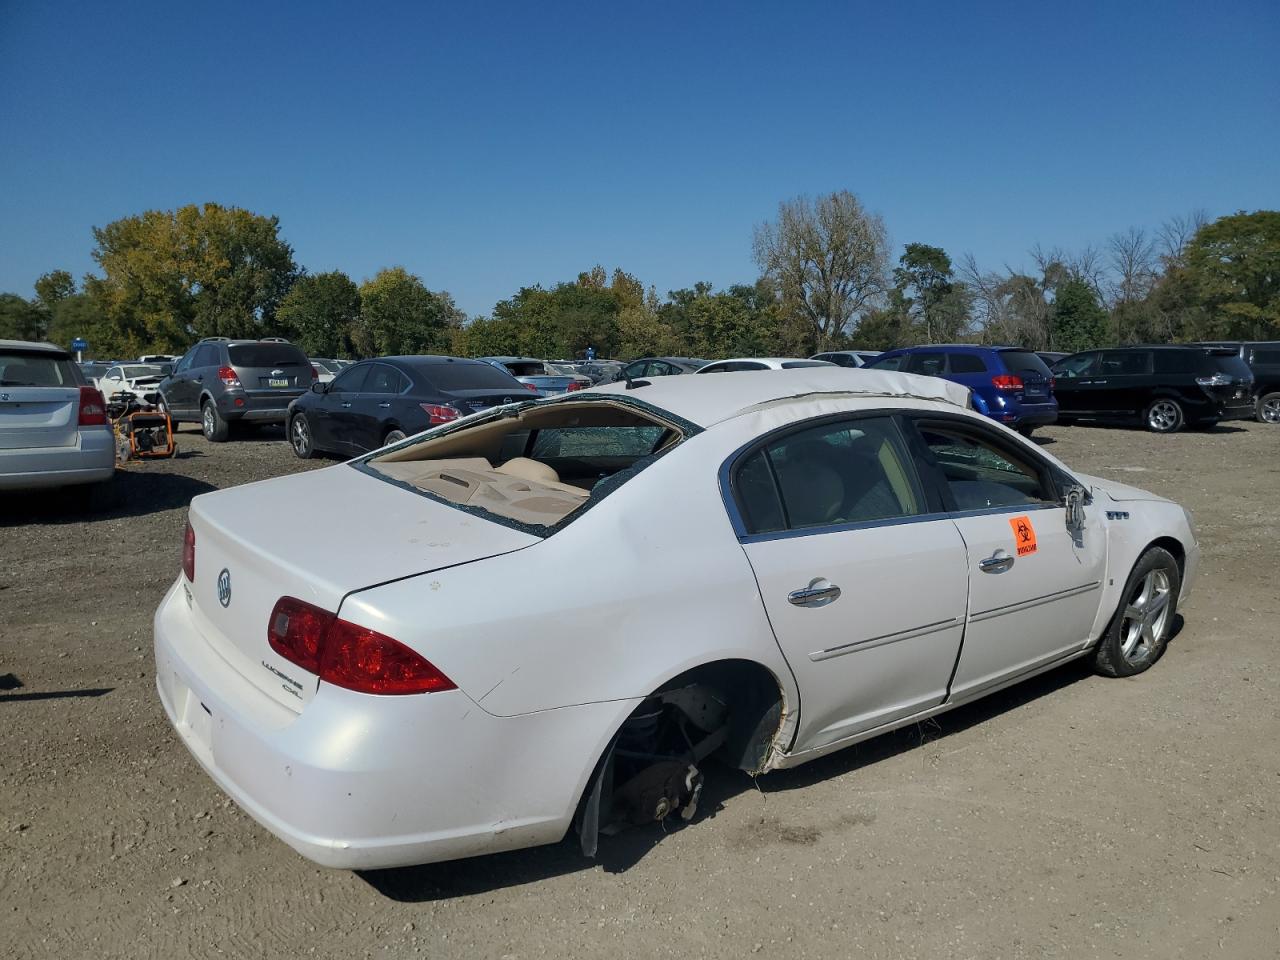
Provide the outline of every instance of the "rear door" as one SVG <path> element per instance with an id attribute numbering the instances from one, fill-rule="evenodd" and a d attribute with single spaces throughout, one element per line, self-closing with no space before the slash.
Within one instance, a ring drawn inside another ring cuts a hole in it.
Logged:
<path id="1" fill-rule="evenodd" d="M 800 723 L 793 751 L 802 751 L 834 743 L 941 704 L 960 647 L 966 606 L 967 579 L 965 546 L 954 524 L 943 513 L 933 512 L 912 468 L 897 420 L 885 415 L 835 417 L 794 425 L 738 459 L 729 473 L 739 539 L 754 571 L 765 610 L 800 689 Z"/>
<path id="2" fill-rule="evenodd" d="M 69 355 L 51 351 L 39 351 L 0 346 L 0 450 L 75 446 L 78 441 L 80 384 L 73 374 Z"/>
<path id="3" fill-rule="evenodd" d="M 1128 418 L 1142 415 L 1153 397 L 1156 384 L 1153 374 L 1151 351 L 1139 349 L 1102 350 L 1098 371 L 1092 380 L 1095 408 L 1107 415 Z"/>
<path id="4" fill-rule="evenodd" d="M 1074 533 L 1067 528 L 1057 469 L 1027 446 L 971 418 L 912 416 L 917 469 L 939 489 L 965 546 L 967 557 L 968 605 L 963 648 L 951 687 L 952 698 L 965 698 L 1080 649 L 1087 640 L 1098 610 L 1106 559 L 1106 538 L 1096 511 L 1087 511 L 1086 528 Z"/>

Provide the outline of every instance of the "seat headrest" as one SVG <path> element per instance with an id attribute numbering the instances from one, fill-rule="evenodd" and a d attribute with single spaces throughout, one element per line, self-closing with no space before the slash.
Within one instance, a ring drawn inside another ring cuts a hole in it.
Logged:
<path id="1" fill-rule="evenodd" d="M 515 457 L 497 467 L 495 471 L 523 479 L 543 483 L 559 483 L 559 475 L 552 467 L 532 459 L 524 457 Z"/>
<path id="2" fill-rule="evenodd" d="M 828 522 L 840 513 L 845 494 L 845 485 L 836 471 L 824 465 L 812 462 L 792 463 L 789 469 L 785 468 L 779 471 L 778 478 L 793 526 L 812 526 Z"/>

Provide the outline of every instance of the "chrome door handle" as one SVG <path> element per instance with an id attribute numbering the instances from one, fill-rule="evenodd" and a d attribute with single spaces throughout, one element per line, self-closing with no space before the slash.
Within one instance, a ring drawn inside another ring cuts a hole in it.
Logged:
<path id="1" fill-rule="evenodd" d="M 378 407 L 385 409 L 389 408 L 391 404 L 388 402 L 378 403 Z"/>
<path id="2" fill-rule="evenodd" d="M 344 408 L 350 408 L 351 406 L 351 402 L 344 402 L 340 404 Z"/>
<path id="3" fill-rule="evenodd" d="M 833 602 L 841 596 L 841 590 L 838 586 L 831 584 L 824 578 L 814 578 L 806 587 L 790 592 L 787 597 L 789 603 L 797 606 L 814 607 L 821 607 Z"/>
<path id="4" fill-rule="evenodd" d="M 1009 555 L 1002 550 L 997 550 L 991 557 L 981 560 L 978 565 L 980 570 L 985 573 L 1002 573 L 1008 570 L 1014 564 L 1015 558 Z"/>

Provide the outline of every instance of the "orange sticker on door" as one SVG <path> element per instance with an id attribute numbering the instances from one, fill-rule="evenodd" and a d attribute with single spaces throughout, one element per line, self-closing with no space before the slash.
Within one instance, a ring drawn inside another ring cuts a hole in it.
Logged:
<path id="1" fill-rule="evenodd" d="M 1009 523 L 1013 531 L 1017 555 L 1019 558 L 1037 552 L 1037 540 L 1034 528 L 1029 517 L 1025 515 L 1009 519 Z"/>

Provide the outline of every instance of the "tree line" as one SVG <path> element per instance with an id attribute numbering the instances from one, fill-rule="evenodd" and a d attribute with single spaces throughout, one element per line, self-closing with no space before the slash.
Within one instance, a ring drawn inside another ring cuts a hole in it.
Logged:
<path id="1" fill-rule="evenodd" d="M 358 284 L 340 270 L 313 274 L 297 264 L 276 217 L 209 203 L 127 217 L 93 230 L 95 271 L 78 281 L 66 270 L 53 270 L 36 280 L 33 297 L 0 293 L 0 338 L 45 339 L 65 345 L 82 336 L 96 357 L 179 352 L 201 337 L 288 337 L 313 356 L 353 357 L 421 353 L 574 357 L 593 346 L 598 356 L 686 355 L 690 356 L 803 355 L 838 348 L 883 349 L 924 342 L 1010 343 L 1041 350 L 1073 351 L 1109 344 L 1226 339 L 1280 339 L 1280 211 L 1241 212 L 1211 221 L 1202 214 L 1176 217 L 1154 229 L 1132 228 L 1077 252 L 1037 246 L 1029 254 L 1033 269 L 984 268 L 970 255 L 956 262 L 941 247 L 911 241 L 893 264 L 886 225 L 853 194 L 844 191 L 783 201 L 774 220 L 758 225 L 752 239 L 758 279 L 718 289 L 706 281 L 662 296 L 622 269 L 591 268 L 568 282 L 523 287 L 483 317 L 466 318 L 447 291 L 433 289 L 401 266 L 388 267 Z"/>

